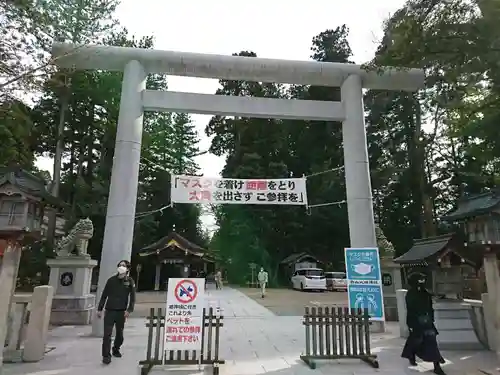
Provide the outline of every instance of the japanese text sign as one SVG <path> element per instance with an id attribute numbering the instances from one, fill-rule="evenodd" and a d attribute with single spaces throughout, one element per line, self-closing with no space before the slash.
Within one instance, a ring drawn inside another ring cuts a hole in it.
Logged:
<path id="1" fill-rule="evenodd" d="M 178 175 L 172 175 L 171 188 L 171 200 L 173 203 L 214 204 L 257 204 L 280 205 L 307 205 L 306 178 L 274 179 L 245 179 L 213 178 Z"/>
<path id="2" fill-rule="evenodd" d="M 361 308 L 368 309 L 371 319 L 375 321 L 384 321 L 384 310 L 380 263 L 378 248 L 345 248 L 345 258 L 347 281 L 349 305 L 351 309 L 356 309 Z"/>
<path id="3" fill-rule="evenodd" d="M 169 278 L 168 285 L 165 324 L 165 350 L 201 350 L 204 299 L 205 289 L 205 280 L 202 278 Z"/>

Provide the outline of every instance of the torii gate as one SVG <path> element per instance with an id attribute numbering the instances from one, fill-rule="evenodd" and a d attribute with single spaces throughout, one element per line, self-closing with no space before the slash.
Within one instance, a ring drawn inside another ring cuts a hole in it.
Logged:
<path id="1" fill-rule="evenodd" d="M 98 299 L 108 278 L 114 273 L 117 263 L 122 259 L 130 259 L 134 228 L 144 111 L 178 112 L 229 116 L 332 121 L 342 121 L 346 191 L 351 247 L 377 247 L 376 241 L 363 105 L 363 88 L 373 89 L 415 91 L 423 86 L 425 77 L 423 70 L 386 68 L 373 71 L 364 70 L 360 65 L 326 62 L 282 60 L 248 57 L 216 55 L 133 48 L 88 45 L 84 46 L 56 43 L 53 47 L 52 55 L 57 65 L 64 68 L 117 71 L 124 71 L 114 157 L 108 203 L 98 286 Z M 202 94 L 146 90 L 146 78 L 149 73 L 205 78 L 336 87 L 341 87 L 341 102 L 224 96 Z M 102 323 L 94 319 L 93 334 L 102 334 Z"/>

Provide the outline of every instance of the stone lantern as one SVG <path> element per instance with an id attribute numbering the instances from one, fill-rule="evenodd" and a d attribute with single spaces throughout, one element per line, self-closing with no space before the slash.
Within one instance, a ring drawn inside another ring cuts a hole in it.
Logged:
<path id="1" fill-rule="evenodd" d="M 45 180 L 17 167 L 0 168 L 0 254 L 1 258 L 0 275 L 0 299 L 4 303 L 0 305 L 0 342 L 4 342 L 7 328 L 12 296 L 15 290 L 22 249 L 26 244 L 41 237 L 41 227 L 44 209 L 47 205 L 58 206 L 57 200 L 48 193 Z"/>

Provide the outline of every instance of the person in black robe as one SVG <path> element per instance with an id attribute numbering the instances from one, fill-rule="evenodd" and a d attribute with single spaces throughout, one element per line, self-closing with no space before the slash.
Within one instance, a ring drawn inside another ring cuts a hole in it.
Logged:
<path id="1" fill-rule="evenodd" d="M 438 332 L 434 324 L 434 312 L 432 302 L 432 295 L 425 289 L 426 279 L 426 275 L 418 273 L 409 276 L 409 289 L 406 296 L 407 318 L 407 324 L 409 331 L 409 336 L 406 342 L 401 356 L 409 360 L 411 366 L 416 366 L 416 356 L 426 362 L 433 362 L 434 366 L 434 373 L 440 375 L 446 375 L 440 365 L 445 362 L 440 353 L 437 342 L 437 336 Z"/>

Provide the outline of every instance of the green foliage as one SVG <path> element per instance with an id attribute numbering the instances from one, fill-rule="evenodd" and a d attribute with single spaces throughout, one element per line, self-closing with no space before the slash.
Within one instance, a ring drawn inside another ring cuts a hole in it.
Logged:
<path id="1" fill-rule="evenodd" d="M 446 1 L 409 0 L 384 25 L 384 37 L 369 68 L 384 66 L 423 68 L 427 75 L 425 88 L 416 93 L 369 90 L 365 95 L 367 134 L 376 220 L 380 225 L 378 237 L 385 252 L 398 255 L 406 251 L 414 238 L 433 236 L 447 230 L 438 219 L 461 195 L 478 193 L 499 183 L 500 167 L 500 141 L 497 128 L 500 121 L 500 32 L 498 26 L 500 6 L 496 0 Z M 88 216 L 95 224 L 95 235 L 90 245 L 90 254 L 100 257 L 120 97 L 122 74 L 114 72 L 75 72 L 47 66 L 49 45 L 55 40 L 83 43 L 97 42 L 109 45 L 153 48 L 153 37 L 137 39 L 117 27 L 113 15 L 117 0 L 90 1 L 22 0 L 0 3 L 0 55 L 0 139 L 0 165 L 19 164 L 32 170 L 35 157 L 40 155 L 53 156 L 62 139 L 63 157 L 61 196 L 71 207 L 65 214 L 69 223 Z M 335 122 L 237 118 L 214 116 L 205 130 L 212 138 L 210 152 L 226 158 L 224 177 L 255 178 L 286 178 L 306 175 L 309 203 L 313 205 L 345 200 L 345 185 L 342 171 L 320 173 L 343 165 L 341 125 Z M 232 282 L 243 283 L 249 278 L 249 263 L 264 265 L 269 272 L 272 284 L 283 282 L 278 263 L 288 255 L 304 251 L 314 254 L 334 271 L 343 266 L 343 247 L 350 246 L 346 205 L 334 205 L 312 208 L 309 213 L 298 207 L 229 205 L 213 208 L 219 228 L 211 240 L 210 249 L 218 255 Z M 137 218 L 134 247 L 139 248 L 167 235 L 173 228 L 194 242 L 206 247 L 208 238 L 200 224 L 201 208 L 195 205 L 170 206 L 170 174 L 199 174 L 194 157 L 201 154 L 194 126 L 188 114 L 148 114 L 145 118 L 137 212 L 150 212 Z M 340 101 L 340 89 L 332 88 L 221 80 L 218 95 L 228 95 L 330 101 Z M 318 34 L 312 39 L 311 58 L 317 61 L 352 62 L 352 52 L 348 42 L 348 28 L 344 25 Z M 150 75 L 147 88 L 167 90 L 165 76 Z M 33 108 L 14 98 L 34 92 L 39 94 Z M 39 252 L 29 257 L 34 260 L 26 279 L 39 274 Z M 62 138 L 57 135 L 62 113 L 63 121 Z M 238 55 L 256 57 L 255 52 L 243 51 Z M 60 110 L 67 98 L 67 111 Z"/>
<path id="2" fill-rule="evenodd" d="M 343 252 L 348 236 L 345 207 L 335 205 L 317 209 L 309 216 L 303 208 L 279 206 L 222 206 L 217 209 L 217 218 L 220 228 L 214 237 L 212 244 L 226 261 L 229 277 L 234 276 L 234 282 L 240 282 L 249 272 L 248 263 L 264 264 L 270 272 L 270 278 L 288 284 L 279 268 L 280 261 L 291 253 L 307 251 L 325 260 L 340 264 L 343 259 Z M 223 173 L 224 177 L 253 178 L 283 178 L 307 175 L 341 166 L 343 162 L 341 143 L 340 124 L 332 122 L 308 121 L 288 121 L 269 119 L 230 118 L 214 117 L 206 129 L 207 135 L 213 136 L 211 151 L 218 155 L 227 155 L 227 161 Z M 287 89 L 283 85 L 252 82 L 221 81 L 222 88 L 216 94 L 226 95 L 323 100 L 340 100 L 340 90 L 321 87 L 292 87 Z M 327 30 L 313 39 L 313 58 L 320 61 L 348 62 L 352 53 L 347 41 L 347 28 L 343 26 L 333 30 Z M 308 194 L 311 204 L 339 201 L 345 197 L 343 175 L 331 173 L 327 175 L 315 176 L 308 180 Z M 254 53 L 245 51 L 238 55 L 256 57 Z"/>
<path id="3" fill-rule="evenodd" d="M 0 1 L 0 53 L 2 57 L 0 64 L 0 77 L 3 81 L 0 85 L 0 97 L 17 97 L 21 93 L 25 94 L 37 92 L 42 84 L 50 77 L 54 70 L 50 65 L 53 61 L 50 56 L 53 41 L 81 44 L 102 42 L 114 30 L 117 23 L 113 16 L 119 0 L 63 0 L 22 0 L 20 1 Z"/>
<path id="4" fill-rule="evenodd" d="M 0 101 L 0 135 L 2 142 L 0 153 L 0 164 L 19 164 L 32 171 L 34 158 L 39 155 L 54 157 L 58 147 L 62 147 L 62 170 L 59 197 L 69 204 L 69 209 L 64 212 L 68 228 L 82 217 L 90 217 L 96 229 L 88 250 L 92 257 L 100 259 L 117 124 L 123 73 L 95 71 L 71 71 L 52 68 L 43 69 L 42 74 L 32 77 L 29 65 L 7 73 L 25 92 L 31 88 L 15 80 L 17 75 L 25 75 L 42 86 L 33 109 L 16 100 Z M 193 158 L 199 154 L 197 132 L 188 114 L 149 113 L 145 116 L 137 211 L 147 213 L 138 215 L 135 228 L 134 247 L 140 248 L 168 235 L 175 225 L 178 232 L 202 247 L 208 244 L 199 221 L 200 207 L 184 205 L 158 210 L 170 204 L 170 173 L 196 174 L 198 168 Z M 9 7 L 11 19 L 5 20 L 0 12 L 0 21 L 15 24 L 27 19 L 31 21 L 26 29 L 19 29 L 19 33 L 26 45 L 23 51 L 33 57 L 33 64 L 47 62 L 47 48 L 54 40 L 81 43 L 99 42 L 107 45 L 143 48 L 153 48 L 153 37 L 134 38 L 124 29 L 118 29 L 112 15 L 117 4 L 115 0 L 87 1 L 33 1 L 20 8 Z M 42 249 L 48 245 L 41 243 L 28 248 L 23 255 L 23 266 L 20 272 L 20 286 L 25 287 L 46 279 L 47 268 L 44 264 L 47 254 Z M 148 89 L 167 90 L 166 76 L 150 75 L 147 82 Z M 58 127 L 62 120 L 62 137 L 58 136 Z M 9 55 L 13 64 L 19 56 Z M 6 93 L 9 87 L 2 84 L 0 88 Z M 64 101 L 68 102 L 65 111 L 61 110 Z M 32 9 L 28 6 L 35 4 L 41 7 Z M 0 48 L 7 46 L 0 43 Z"/>
<path id="5" fill-rule="evenodd" d="M 48 248 L 43 242 L 37 242 L 32 245 L 24 247 L 21 257 L 21 265 L 18 272 L 17 287 L 18 290 L 26 292 L 31 292 L 34 287 L 42 285 L 47 285 L 49 280 L 49 270 L 46 264 L 47 260 L 55 255 L 52 249 Z"/>
<path id="6" fill-rule="evenodd" d="M 227 277 L 233 283 L 241 285 L 246 285 L 246 281 L 250 281 L 250 263 L 255 263 L 270 270 L 271 262 L 271 257 L 261 243 L 258 230 L 255 226 L 255 221 L 247 217 L 248 213 L 234 205 L 230 205 L 221 210 L 219 217 L 220 229 L 212 239 L 212 246 L 219 250 L 219 255 L 223 260 L 223 264 L 227 270 Z M 271 283 L 274 275 L 271 273 L 269 276 Z"/>
<path id="7" fill-rule="evenodd" d="M 423 68 L 427 75 L 425 88 L 417 93 L 392 92 L 371 90 L 365 94 L 366 120 L 375 214 L 380 226 L 377 230 L 382 252 L 398 255 L 408 250 L 414 238 L 434 236 L 448 230 L 437 218 L 449 210 L 461 195 L 478 193 L 497 184 L 500 165 L 500 142 L 496 128 L 500 120 L 500 70 L 498 66 L 500 37 L 497 26 L 500 4 L 491 0 L 465 2 L 460 0 L 440 1 L 410 0 L 385 23 L 385 35 L 369 68 L 384 66 Z M 213 135 L 212 152 L 228 156 L 224 176 L 265 178 L 309 175 L 343 165 L 340 125 L 335 123 L 321 122 L 268 120 L 266 129 L 262 133 L 263 121 L 258 119 L 225 119 L 215 117 L 207 128 L 207 134 Z M 312 210 L 310 217 L 298 209 L 254 207 L 220 208 L 218 212 L 228 213 L 218 218 L 220 228 L 212 242 L 228 259 L 235 255 L 228 233 L 228 226 L 250 228 L 246 238 L 239 236 L 238 240 L 251 242 L 257 230 L 262 254 L 268 254 L 274 267 L 287 255 L 300 251 L 310 251 L 335 269 L 340 266 L 343 248 L 349 245 L 346 207 L 333 205 Z M 227 95 L 268 96 L 273 91 L 284 97 L 297 99 L 340 100 L 340 90 L 321 87 L 291 87 L 285 90 L 282 86 L 245 82 L 221 82 L 223 89 L 218 93 Z M 313 38 L 312 58 L 319 61 L 349 62 L 351 55 L 346 26 L 328 30 Z M 345 187 L 342 174 L 329 173 L 307 179 L 310 205 L 344 199 Z M 271 152 L 274 158 L 272 166 L 268 156 Z M 247 213 L 237 215 L 236 210 Z"/>
<path id="8" fill-rule="evenodd" d="M 0 165 L 6 165 L 13 164 L 21 166 L 29 170 L 33 167 L 34 156 L 32 147 L 31 130 L 31 109 L 19 101 L 13 100 L 8 100 L 0 104 L 0 137 L 1 141 L 0 154 Z"/>
<path id="9" fill-rule="evenodd" d="M 369 91 L 366 95 L 368 137 L 376 213 L 382 226 L 395 245 L 398 255 L 408 249 L 413 238 L 432 236 L 449 229 L 438 226 L 437 218 L 452 207 L 460 196 L 479 193 L 495 185 L 499 169 L 498 137 L 493 136 L 493 126 L 499 121 L 497 84 L 499 51 L 496 47 L 500 38 L 491 14 L 498 14 L 500 6 L 492 0 L 466 2 L 457 0 L 442 2 L 437 1 L 411 0 L 385 23 L 385 36 L 373 61 L 375 65 L 405 66 L 423 68 L 427 72 L 426 87 L 416 95 L 394 92 Z"/>

